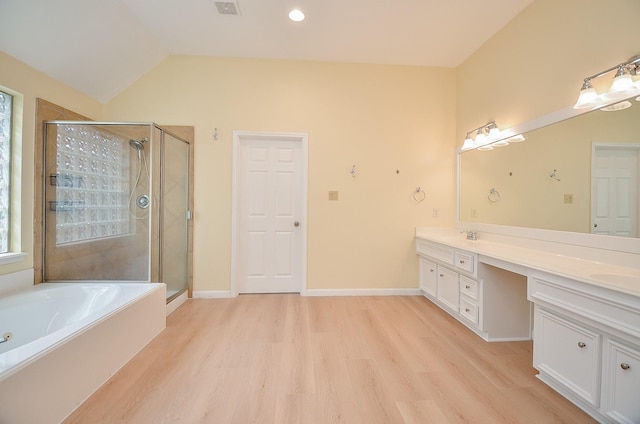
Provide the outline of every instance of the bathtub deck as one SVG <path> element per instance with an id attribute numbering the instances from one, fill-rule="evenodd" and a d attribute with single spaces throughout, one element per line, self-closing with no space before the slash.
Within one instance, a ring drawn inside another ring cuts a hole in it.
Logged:
<path id="1" fill-rule="evenodd" d="M 246 423 L 253 422 L 276 423 L 455 423 L 459 422 L 560 423 L 585 423 L 594 421 L 575 406 L 536 379 L 532 363 L 532 343 L 525 342 L 486 343 L 423 297 L 301 297 L 297 295 L 243 295 L 233 299 L 210 299 L 190 300 L 169 316 L 166 329 L 126 366 L 67 419 L 65 424 L 118 422 L 131 423 Z"/>

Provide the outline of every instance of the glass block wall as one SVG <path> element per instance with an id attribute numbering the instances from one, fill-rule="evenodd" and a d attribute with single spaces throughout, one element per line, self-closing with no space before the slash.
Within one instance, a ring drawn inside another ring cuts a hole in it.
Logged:
<path id="1" fill-rule="evenodd" d="M 9 249 L 9 218 L 10 196 L 10 176 L 11 142 L 12 130 L 11 126 L 12 120 L 12 96 L 6 93 L 0 91 L 0 253 L 6 253 Z"/>
<path id="2" fill-rule="evenodd" d="M 48 205 L 50 211 L 56 211 L 56 244 L 60 245 L 129 234 L 131 230 L 128 203 L 130 150 L 127 139 L 94 127 L 78 125 L 59 125 L 57 135 L 56 166 L 57 172 L 49 176 L 49 184 L 56 187 L 55 201 L 50 201 Z"/>

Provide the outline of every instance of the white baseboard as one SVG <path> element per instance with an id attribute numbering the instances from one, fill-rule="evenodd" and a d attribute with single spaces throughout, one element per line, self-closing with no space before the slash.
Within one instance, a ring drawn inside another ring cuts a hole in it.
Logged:
<path id="1" fill-rule="evenodd" d="M 306 289 L 299 294 L 302 296 L 379 296 L 412 296 L 421 295 L 421 292 L 419 288 L 400 288 L 398 289 Z M 193 291 L 192 298 L 231 298 L 236 297 L 229 291 Z"/>
<path id="2" fill-rule="evenodd" d="M 192 296 L 194 298 L 231 298 L 235 297 L 230 291 L 214 290 L 209 291 L 193 291 Z"/>
<path id="3" fill-rule="evenodd" d="M 421 295 L 421 290 L 418 288 L 399 288 L 395 289 L 307 289 L 300 295 L 307 296 L 416 296 Z"/>
<path id="4" fill-rule="evenodd" d="M 166 305 L 166 314 L 167 316 L 173 312 L 180 306 L 184 303 L 185 303 L 188 298 L 188 293 L 185 291 Z"/>

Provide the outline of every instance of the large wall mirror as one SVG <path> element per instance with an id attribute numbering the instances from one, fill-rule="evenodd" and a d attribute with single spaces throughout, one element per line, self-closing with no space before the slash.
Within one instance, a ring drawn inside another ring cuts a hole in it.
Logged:
<path id="1" fill-rule="evenodd" d="M 632 108 L 614 111 L 594 110 L 524 133 L 525 141 L 487 151 L 471 150 L 459 154 L 459 222 L 471 224 L 494 224 L 518 227 L 640 238 L 640 100 L 631 99 Z"/>

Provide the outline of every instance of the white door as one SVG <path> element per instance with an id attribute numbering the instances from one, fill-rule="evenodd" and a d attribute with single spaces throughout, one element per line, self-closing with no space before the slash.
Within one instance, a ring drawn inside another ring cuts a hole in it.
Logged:
<path id="1" fill-rule="evenodd" d="M 303 255 L 306 255 L 304 231 L 306 227 L 303 204 L 305 185 L 303 175 L 304 146 L 301 138 L 284 135 L 246 133 L 234 135 L 236 160 L 235 179 L 235 243 L 234 254 L 236 293 L 267 293 L 300 292 L 303 287 Z"/>
<path id="2" fill-rule="evenodd" d="M 638 177 L 639 158 L 640 146 L 633 145 L 625 146 L 610 146 L 596 145 L 593 150 L 592 171 L 592 233 L 631 237 L 638 237 L 639 218 L 638 213 L 639 190 Z"/>

